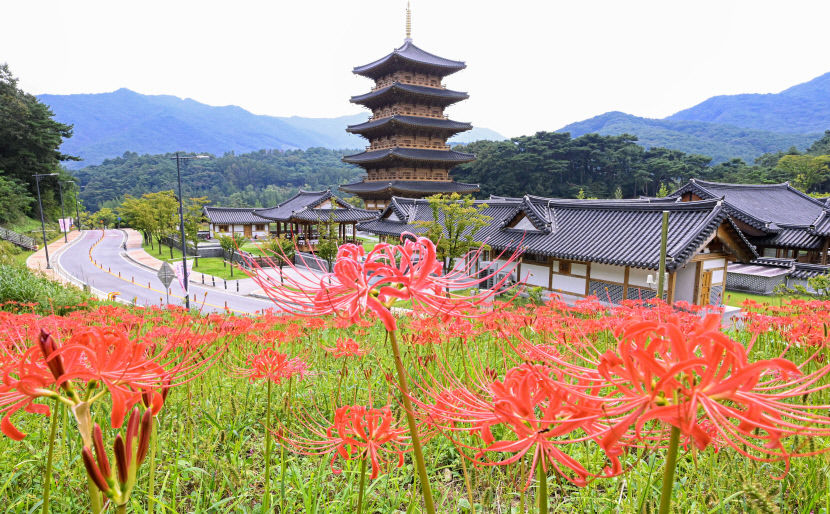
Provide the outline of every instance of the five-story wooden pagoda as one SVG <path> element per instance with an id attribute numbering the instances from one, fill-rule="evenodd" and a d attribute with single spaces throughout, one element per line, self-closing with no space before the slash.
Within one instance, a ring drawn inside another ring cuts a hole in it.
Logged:
<path id="1" fill-rule="evenodd" d="M 353 73 L 375 80 L 375 85 L 371 92 L 351 98 L 351 102 L 372 109 L 372 115 L 365 123 L 349 126 L 346 131 L 365 137 L 370 143 L 364 152 L 344 157 L 343 161 L 363 167 L 368 172 L 363 181 L 340 186 L 341 190 L 356 195 L 364 200 L 367 209 L 384 209 L 393 196 L 421 198 L 440 193 L 445 194 L 455 192 L 466 194 L 479 191 L 478 185 L 454 182 L 448 172 L 456 165 L 474 160 L 475 155 L 454 151 L 446 142 L 454 134 L 472 129 L 472 124 L 450 120 L 444 113 L 444 108 L 469 97 L 466 93 L 446 89 L 442 83 L 443 78 L 466 67 L 464 62 L 446 59 L 429 53 L 414 45 L 410 36 L 410 14 L 407 8 L 407 36 L 403 45 L 377 61 L 354 68 Z"/>

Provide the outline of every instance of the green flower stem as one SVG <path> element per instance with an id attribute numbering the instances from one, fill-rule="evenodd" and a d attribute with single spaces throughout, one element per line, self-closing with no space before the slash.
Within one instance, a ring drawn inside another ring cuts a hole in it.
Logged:
<path id="1" fill-rule="evenodd" d="M 539 459 L 537 462 L 537 477 L 539 481 L 537 490 L 538 502 L 538 510 L 539 514 L 548 514 L 548 499 L 547 476 L 543 464 L 544 455 L 540 455 Z"/>
<path id="2" fill-rule="evenodd" d="M 57 398 L 55 401 L 55 409 L 51 416 L 49 441 L 46 467 L 44 475 L 42 513 L 47 514 L 49 510 L 50 497 L 51 487 L 54 449 L 58 420 L 62 407 L 60 402 Z"/>
<path id="3" fill-rule="evenodd" d="M 365 485 L 366 465 L 366 458 L 364 457 L 361 461 L 360 474 L 359 491 L 357 503 L 357 508 L 355 512 L 358 514 L 362 514 L 363 508 L 364 489 Z"/>
<path id="4" fill-rule="evenodd" d="M 672 427 L 668 451 L 665 462 L 664 474 L 662 486 L 659 514 L 668 514 L 670 511 L 672 492 L 678 452 L 680 431 L 678 427 Z"/>
<path id="5" fill-rule="evenodd" d="M 90 499 L 90 506 L 92 514 L 100 514 L 102 511 L 102 498 L 97 486 L 89 475 L 87 474 L 88 491 Z"/>
<path id="6" fill-rule="evenodd" d="M 148 464 L 149 468 L 148 489 L 147 496 L 148 501 L 147 510 L 147 514 L 153 514 L 155 501 L 153 497 L 154 493 L 155 471 L 155 462 L 157 438 L 157 433 L 156 420 L 153 419 L 150 438 L 149 460 Z"/>
<path id="7" fill-rule="evenodd" d="M 460 448 L 456 445 L 456 449 L 457 449 L 461 455 L 460 455 L 465 485 L 467 491 L 468 499 L 470 506 L 471 512 L 475 513 L 474 501 L 473 499 L 472 486 L 468 470 L 466 464 L 466 456 L 462 453 Z"/>
<path id="8" fill-rule="evenodd" d="M 267 380 L 267 384 L 265 437 L 265 484 L 263 500 L 263 512 L 270 512 L 270 482 L 271 440 L 271 393 L 272 385 L 270 380 Z"/>
<path id="9" fill-rule="evenodd" d="M 280 445 L 281 473 L 280 484 L 280 512 L 285 512 L 285 487 L 286 479 L 285 481 L 286 465 L 284 445 L 281 440 Z M 289 376 L 288 389 L 284 411 L 284 418 L 287 418 L 287 427 L 290 431 L 290 426 L 291 417 L 289 416 L 290 410 L 292 391 L 293 380 Z"/>
<path id="10" fill-rule="evenodd" d="M 427 514 L 435 514 L 435 509 L 431 490 L 426 471 L 422 448 L 414 416 L 414 411 L 409 396 L 409 390 L 405 372 L 402 361 L 396 335 L 396 331 L 388 331 L 389 338 L 392 346 L 395 364 L 400 388 L 401 388 L 404 406 L 413 446 L 413 452 L 415 459 L 423 498 Z"/>

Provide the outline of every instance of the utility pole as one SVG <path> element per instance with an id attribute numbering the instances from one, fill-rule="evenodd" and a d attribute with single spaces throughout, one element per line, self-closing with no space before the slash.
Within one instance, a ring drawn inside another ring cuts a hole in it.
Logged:
<path id="1" fill-rule="evenodd" d="M 207 155 L 185 156 L 181 156 L 177 151 L 175 157 L 171 158 L 176 160 L 179 204 L 180 223 L 181 245 L 183 271 L 183 284 L 185 296 L 185 307 L 190 310 L 189 288 L 187 264 L 185 231 L 183 215 L 183 203 L 180 164 L 182 160 L 211 158 Z"/>
<path id="2" fill-rule="evenodd" d="M 45 232 L 45 222 L 40 191 L 39 184 L 41 177 L 52 176 L 57 176 L 57 173 L 50 174 L 35 174 L 37 192 L 40 215 L 42 228 L 42 234 L 47 265 L 46 268 L 51 270 L 50 260 L 48 250 L 48 245 Z"/>

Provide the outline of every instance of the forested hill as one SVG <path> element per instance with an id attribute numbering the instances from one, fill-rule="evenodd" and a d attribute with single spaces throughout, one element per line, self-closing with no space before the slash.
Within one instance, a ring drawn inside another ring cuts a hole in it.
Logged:
<path id="1" fill-rule="evenodd" d="M 331 150 L 323 148 L 311 148 L 307 150 L 265 150 L 237 155 L 230 153 L 214 159 L 187 160 L 182 166 L 183 194 L 184 198 L 208 196 L 214 205 L 263 207 L 272 206 L 286 199 L 300 188 L 315 190 L 330 188 L 359 178 L 364 170 L 341 162 L 341 157 L 356 150 Z M 140 196 L 144 193 L 176 189 L 176 164 L 171 154 L 144 155 L 128 152 L 121 157 L 106 160 L 100 165 L 86 167 L 72 172 L 81 182 L 81 198 L 89 210 L 94 211 L 103 206 L 115 206 L 127 195 Z"/>
<path id="2" fill-rule="evenodd" d="M 821 133 L 830 128 L 830 72 L 808 82 L 797 85 L 776 94 L 748 94 L 715 96 L 695 106 L 668 117 L 667 120 L 689 120 L 719 123 L 760 130 L 797 134 Z"/>
<path id="3" fill-rule="evenodd" d="M 481 184 L 480 197 L 485 198 L 490 195 L 520 196 L 528 194 L 550 197 L 571 198 L 581 196 L 603 198 L 629 198 L 645 195 L 653 196 L 673 189 L 693 178 L 716 181 L 742 183 L 777 183 L 788 181 L 809 192 L 830 192 L 830 130 L 823 137 L 811 145 L 804 154 L 795 150 L 764 154 L 751 165 L 737 158 L 712 166 L 710 157 L 657 147 L 646 149 L 639 145 L 635 135 L 605 136 L 590 134 L 575 138 L 563 133 L 544 132 L 500 142 L 481 141 L 467 145 L 459 150 L 475 153 L 478 160 L 455 168 L 452 174 L 456 180 Z"/>
<path id="4" fill-rule="evenodd" d="M 242 153 L 268 149 L 305 149 L 313 147 L 339 148 L 362 148 L 366 143 L 364 139 L 346 132 L 346 126 L 366 121 L 368 113 L 331 118 L 276 117 L 253 114 L 237 106 L 216 107 L 168 95 L 145 95 L 123 88 L 110 93 L 59 95 L 40 95 L 37 99 L 50 106 L 57 120 L 73 126 L 73 137 L 64 142 L 61 148 L 63 152 L 81 157 L 83 162 L 67 164 L 71 169 L 100 163 L 105 159 L 119 156 L 128 151 L 143 154 L 154 154 L 178 151 L 207 152 L 218 155 L 231 151 Z M 490 129 L 475 128 L 471 131 L 460 134 L 452 141 L 460 143 L 484 139 L 500 140 L 505 138 Z"/>
<path id="5" fill-rule="evenodd" d="M 783 150 L 793 147 L 803 150 L 820 135 L 820 132 L 806 135 L 765 131 L 709 122 L 643 118 L 620 112 L 610 112 L 586 120 L 568 125 L 556 132 L 566 132 L 576 137 L 593 133 L 604 135 L 636 134 L 640 144 L 648 147 L 663 147 L 690 153 L 702 154 L 711 157 L 714 163 L 724 162 L 732 158 L 740 158 L 750 163 L 761 154 Z"/>
<path id="6" fill-rule="evenodd" d="M 637 134 L 640 143 L 648 147 L 663 147 L 711 156 L 716 164 L 736 157 L 750 162 L 764 153 L 785 150 L 793 146 L 801 151 L 830 127 L 830 72 L 808 82 L 794 86 L 776 94 L 751 94 L 716 96 L 664 119 L 643 118 L 619 112 L 610 112 L 562 127 L 558 132 L 567 132 L 574 136 L 595 133 L 606 135 Z"/>

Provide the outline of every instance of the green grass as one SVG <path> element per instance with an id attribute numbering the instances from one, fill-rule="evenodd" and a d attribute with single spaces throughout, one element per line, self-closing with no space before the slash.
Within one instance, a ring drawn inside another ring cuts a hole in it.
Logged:
<path id="1" fill-rule="evenodd" d="M 198 258 L 198 267 L 194 263 L 192 270 L 226 280 L 235 280 L 247 278 L 246 274 L 238 269 L 233 270 L 233 276 L 231 276 L 231 271 L 230 264 L 221 257 Z M 161 260 L 172 263 L 181 262 L 182 254 L 180 250 L 174 247 L 172 251 L 173 258 L 170 257 L 170 247 L 166 245 L 160 246 L 154 243 L 155 248 L 151 249 L 149 244 L 144 243 L 143 248 L 151 255 Z M 188 257 L 189 260 L 193 260 L 193 257 Z M 161 252 L 158 251 L 161 247 Z"/>
<path id="2" fill-rule="evenodd" d="M 763 304 L 769 304 L 779 306 L 788 301 L 788 299 L 777 295 L 768 296 L 742 292 L 727 290 L 724 300 L 724 304 L 736 307 L 742 307 L 743 302 L 748 299 Z M 797 296 L 798 299 L 810 300 L 812 298 L 805 296 Z"/>
<path id="3" fill-rule="evenodd" d="M 277 324 L 227 333 L 228 353 L 209 371 L 187 384 L 172 389 L 158 420 L 159 433 L 155 475 L 156 512 L 262 513 L 260 502 L 264 490 L 263 427 L 265 416 L 265 385 L 233 374 L 267 331 L 284 329 Z M 776 481 L 784 465 L 749 462 L 730 448 L 698 450 L 690 448 L 680 450 L 672 511 L 685 513 L 794 512 L 825 512 L 829 496 L 826 457 L 795 458 L 788 476 Z M 298 338 L 284 343 L 277 350 L 304 359 L 315 375 L 292 383 L 290 408 L 287 382 L 273 386 L 274 423 L 300 425 L 296 413 L 304 411 L 331 418 L 338 390 L 345 403 L 384 405 L 389 402 L 395 411 L 397 391 L 384 376 L 393 367 L 390 352 L 380 325 L 336 329 L 302 320 Z M 521 466 L 473 467 L 446 437 L 438 433 L 425 444 L 428 472 L 439 513 L 468 513 L 462 462 L 470 472 L 476 512 L 519 514 L 521 498 L 530 512 L 534 512 L 534 485 L 524 492 Z M 359 463 L 338 460 L 333 465 L 343 473 L 332 474 L 329 458 L 284 453 L 285 481 L 282 477 L 280 445 L 275 441 L 272 457 L 272 504 L 275 512 L 334 514 L 354 511 Z M 622 513 L 657 512 L 664 449 L 647 448 L 619 478 L 590 481 L 586 487 L 576 487 L 550 473 L 551 512 Z M 0 436 L 0 498 L 7 513 L 38 512 L 48 431 L 48 417 L 20 412 L 13 422 L 30 435 L 20 443 Z M 79 438 L 72 415 L 65 410 L 59 413 L 51 512 L 69 513 L 88 512 Z M 504 369 L 504 338 L 495 331 L 485 331 L 462 345 L 453 340 L 436 345 L 404 345 L 404 359 L 415 380 L 421 368 L 416 358 L 440 355 L 460 378 L 466 369 Z M 405 466 L 397 469 L 395 456 L 385 455 L 380 478 L 367 481 L 365 513 L 422 513 L 417 493 L 413 498 L 414 471 L 409 454 Z M 333 346 L 338 337 L 353 337 L 371 352 L 361 360 L 350 359 L 346 368 L 322 349 Z M 128 512 L 145 513 L 149 463 L 145 462 L 139 470 L 137 486 Z M 107 447 L 111 446 L 116 431 L 110 428 L 106 398 L 93 406 L 94 419 L 101 425 Z M 563 448 L 594 467 L 603 465 L 603 456 L 588 443 Z M 765 345 L 756 345 L 755 359 L 777 355 L 781 341 L 777 335 L 764 334 Z M 453 436 L 463 444 L 482 445 L 481 441 L 466 433 Z M 204 333 L 205 318 L 196 317 L 187 329 Z M 164 323 L 155 317 L 139 325 L 147 332 Z M 830 392 L 817 392 L 814 403 L 828 404 Z M 597 337 L 595 341 L 602 349 L 612 338 Z M 140 309 L 124 310 L 132 315 L 145 316 Z M 816 438 L 816 448 L 823 448 L 828 441 Z M 811 353 L 809 349 L 797 349 L 799 358 Z M 283 489 L 285 493 L 285 509 L 279 509 Z M 406 320 L 401 320 L 402 332 L 409 333 Z M 541 334 L 527 334 L 538 341 Z M 748 334 L 732 334 L 748 340 Z M 475 452 L 466 449 L 468 459 Z"/>

